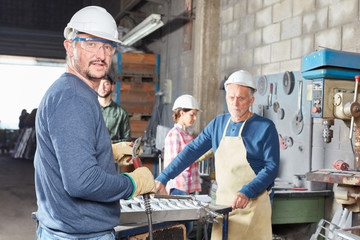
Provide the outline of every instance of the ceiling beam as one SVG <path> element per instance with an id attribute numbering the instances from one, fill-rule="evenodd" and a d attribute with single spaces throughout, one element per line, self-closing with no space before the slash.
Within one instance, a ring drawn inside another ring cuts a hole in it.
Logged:
<path id="1" fill-rule="evenodd" d="M 132 8 L 136 6 L 141 0 L 124 0 L 120 1 L 120 10 L 115 17 L 116 22 L 118 22 L 126 15 L 128 11 L 132 10 Z"/>

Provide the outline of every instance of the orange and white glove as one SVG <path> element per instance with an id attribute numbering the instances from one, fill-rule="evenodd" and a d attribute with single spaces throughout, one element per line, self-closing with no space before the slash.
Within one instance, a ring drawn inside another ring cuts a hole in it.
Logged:
<path id="1" fill-rule="evenodd" d="M 112 144 L 112 148 L 114 157 L 114 162 L 120 165 L 129 165 L 133 164 L 132 159 L 133 143 L 131 142 L 120 142 L 118 143 Z M 140 147 L 137 151 L 137 155 L 141 155 L 143 151 L 142 150 Z"/>

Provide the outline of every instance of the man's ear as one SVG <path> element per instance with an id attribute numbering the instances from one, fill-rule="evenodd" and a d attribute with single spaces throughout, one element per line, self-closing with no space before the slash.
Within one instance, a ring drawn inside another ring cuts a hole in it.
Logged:
<path id="1" fill-rule="evenodd" d="M 69 57 L 73 57 L 74 53 L 74 48 L 72 42 L 73 41 L 67 40 L 64 41 L 64 46 Z"/>

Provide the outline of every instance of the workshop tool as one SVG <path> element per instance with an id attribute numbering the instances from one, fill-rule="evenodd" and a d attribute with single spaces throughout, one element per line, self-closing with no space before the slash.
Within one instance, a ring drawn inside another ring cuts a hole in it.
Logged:
<path id="1" fill-rule="evenodd" d="M 359 117 L 360 113 L 359 112 L 359 103 L 357 103 L 358 92 L 358 88 L 360 79 L 360 76 L 355 76 L 355 84 L 354 95 L 353 104 L 352 102 L 350 109 L 351 113 L 352 117 L 351 115 L 350 131 L 349 138 L 352 139 L 354 124 L 355 117 Z"/>
<path id="2" fill-rule="evenodd" d="M 264 95 L 266 93 L 267 87 L 267 80 L 266 76 L 262 76 L 258 79 L 257 86 L 257 90 L 260 95 Z"/>
<path id="3" fill-rule="evenodd" d="M 303 119 L 303 117 L 301 109 L 302 94 L 302 90 L 303 82 L 299 80 L 298 100 L 298 109 L 297 113 L 293 119 L 292 121 L 292 125 L 294 132 L 298 135 L 302 132 L 304 124 Z"/>
<path id="4" fill-rule="evenodd" d="M 273 110 L 276 114 L 277 113 L 279 108 L 280 108 L 279 102 L 275 101 L 277 102 L 274 102 L 273 106 Z"/>
<path id="5" fill-rule="evenodd" d="M 280 120 L 284 119 L 285 113 L 285 112 L 283 108 L 279 108 L 277 111 L 277 116 L 279 120 L 280 118 Z"/>
<path id="6" fill-rule="evenodd" d="M 344 171 L 347 171 L 349 168 L 349 164 L 342 160 L 337 160 L 335 161 L 334 161 L 333 165 L 336 169 Z"/>
<path id="7" fill-rule="evenodd" d="M 152 216 L 152 211 L 150 201 L 150 193 L 149 195 L 148 193 L 143 195 L 143 198 L 145 206 L 145 211 L 147 216 L 149 229 L 149 239 L 152 240 L 153 240 L 153 235 Z M 133 153 L 132 151 L 133 162 L 135 169 L 136 169 L 142 166 L 141 160 L 140 159 L 137 155 L 137 151 L 140 147 L 142 137 L 140 137 L 136 139 L 133 146 Z"/>
<path id="8" fill-rule="evenodd" d="M 292 92 L 293 91 L 295 82 L 293 73 L 289 71 L 286 71 L 283 76 L 283 89 L 286 95 L 290 95 Z"/>
<path id="9" fill-rule="evenodd" d="M 273 83 L 270 83 L 270 92 L 268 96 L 268 107 L 267 105 L 268 108 L 272 106 L 272 101 L 273 87 Z"/>

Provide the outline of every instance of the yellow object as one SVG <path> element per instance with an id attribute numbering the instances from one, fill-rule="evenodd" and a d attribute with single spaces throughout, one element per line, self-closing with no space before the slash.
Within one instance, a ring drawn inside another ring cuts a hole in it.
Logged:
<path id="1" fill-rule="evenodd" d="M 256 175 L 248 162 L 246 156 L 246 149 L 241 137 L 241 133 L 246 122 L 244 122 L 240 130 L 238 137 L 231 137 L 225 136 L 226 130 L 230 121 L 229 120 L 218 148 L 215 154 L 215 160 L 216 178 L 218 186 L 216 194 L 216 204 L 228 206 L 232 205 L 237 193 L 242 187 L 250 182 Z M 255 199 L 249 199 L 248 205 L 243 209 L 238 208 L 229 214 L 229 218 L 228 239 L 266 240 L 272 240 L 271 215 L 271 205 L 268 192 L 265 191 Z M 211 236 L 211 240 L 222 239 L 222 227 L 214 223 Z"/>
<path id="2" fill-rule="evenodd" d="M 211 157 L 213 157 L 213 150 L 212 148 L 209 150 L 198 159 L 197 162 L 203 161 Z"/>
<path id="3" fill-rule="evenodd" d="M 133 172 L 129 173 L 123 173 L 126 175 L 131 178 L 134 184 L 135 189 L 132 196 L 130 198 L 136 197 L 140 195 L 147 194 L 145 193 L 155 194 L 156 188 L 154 179 L 153 175 L 150 170 L 146 167 L 142 167 L 135 169 Z"/>
<path id="4" fill-rule="evenodd" d="M 120 165 L 128 165 L 133 164 L 132 159 L 132 149 L 133 151 L 132 144 L 134 143 L 130 142 L 118 142 L 120 143 L 112 144 L 112 148 L 114 157 L 114 162 Z M 142 151 L 143 152 L 141 148 L 140 147 L 137 151 L 137 155 L 141 155 Z"/>

